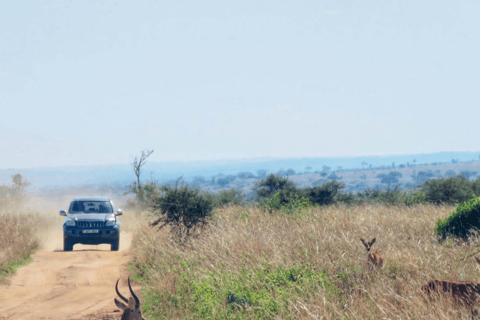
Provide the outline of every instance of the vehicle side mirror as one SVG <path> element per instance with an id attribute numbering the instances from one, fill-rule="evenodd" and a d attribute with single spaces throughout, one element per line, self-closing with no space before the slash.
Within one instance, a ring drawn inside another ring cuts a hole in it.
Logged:
<path id="1" fill-rule="evenodd" d="M 123 214 L 123 212 L 120 208 L 119 211 L 118 209 L 115 215 L 118 216 Z"/>
<path id="2" fill-rule="evenodd" d="M 67 216 L 67 214 L 65 210 L 60 210 L 59 214 L 61 215 L 59 216 Z"/>

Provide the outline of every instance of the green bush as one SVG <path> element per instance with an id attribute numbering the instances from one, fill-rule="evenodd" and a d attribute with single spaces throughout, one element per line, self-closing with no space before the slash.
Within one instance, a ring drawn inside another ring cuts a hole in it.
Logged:
<path id="1" fill-rule="evenodd" d="M 160 217 L 150 225 L 155 226 L 161 223 L 160 228 L 170 224 L 172 233 L 180 240 L 185 239 L 194 234 L 198 231 L 202 231 L 209 221 L 212 216 L 213 205 L 213 201 L 200 192 L 198 189 L 191 189 L 188 185 L 171 187 L 167 185 L 162 188 L 162 194 L 153 200 L 153 213 Z"/>
<path id="2" fill-rule="evenodd" d="M 263 200 L 263 199 L 271 197 L 277 193 L 277 192 L 282 191 L 285 197 L 293 197 L 293 195 L 297 193 L 297 189 L 294 183 L 290 181 L 286 178 L 280 177 L 274 174 L 270 174 L 268 177 L 256 183 L 253 189 L 256 195 L 258 200 Z"/>
<path id="3" fill-rule="evenodd" d="M 325 205 L 332 204 L 340 190 L 344 188 L 344 183 L 334 180 L 323 184 L 319 186 L 303 188 L 301 193 L 313 204 L 321 205 Z"/>
<path id="4" fill-rule="evenodd" d="M 480 178 L 478 178 L 475 180 L 470 182 L 472 189 L 473 194 L 477 195 L 475 196 L 480 196 Z"/>
<path id="5" fill-rule="evenodd" d="M 244 202 L 245 195 L 241 190 L 235 189 L 229 189 L 227 190 L 221 190 L 218 194 L 213 197 L 215 206 L 232 205 L 230 204 L 238 205 L 242 205 Z"/>
<path id="6" fill-rule="evenodd" d="M 474 190 L 470 181 L 462 175 L 457 175 L 459 176 L 446 178 L 429 180 L 422 183 L 420 190 L 424 192 L 426 201 L 435 204 L 456 204 L 465 202 L 474 194 Z"/>
<path id="7" fill-rule="evenodd" d="M 289 196 L 285 196 L 285 194 L 280 191 L 273 196 L 265 200 L 264 204 L 265 208 L 271 212 L 274 210 L 280 210 L 285 211 L 289 213 L 293 212 L 295 210 L 311 207 L 312 205 L 308 198 L 300 196 L 296 194 Z"/>
<path id="8" fill-rule="evenodd" d="M 413 205 L 425 203 L 425 194 L 421 191 L 414 191 L 408 190 L 404 191 L 397 188 L 393 189 L 389 188 L 385 190 L 375 189 L 367 189 L 361 192 L 355 193 L 338 193 L 334 201 L 349 204 L 378 204 L 401 205 Z"/>
<path id="9" fill-rule="evenodd" d="M 355 194 L 351 192 L 341 192 L 343 193 L 338 193 L 335 197 L 335 202 L 339 203 L 343 203 L 349 205 L 358 204 L 362 202 L 359 202 L 357 197 L 356 194 Z"/>
<path id="10" fill-rule="evenodd" d="M 457 206 L 454 212 L 449 215 L 446 219 L 437 221 L 436 234 L 441 237 L 444 238 L 448 236 L 452 236 L 465 239 L 469 237 L 472 231 L 480 229 L 480 197 L 473 196 L 469 201 Z"/>

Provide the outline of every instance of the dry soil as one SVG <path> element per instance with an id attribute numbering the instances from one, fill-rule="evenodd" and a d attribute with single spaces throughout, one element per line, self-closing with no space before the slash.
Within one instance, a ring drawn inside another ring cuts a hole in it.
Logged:
<path id="1" fill-rule="evenodd" d="M 116 295 L 114 288 L 116 281 L 121 278 L 119 289 L 124 295 L 128 294 L 126 265 L 130 255 L 129 249 L 132 237 L 132 233 L 122 232 L 120 240 L 120 250 L 116 252 L 110 251 L 110 245 L 103 245 L 93 246 L 77 244 L 71 252 L 62 252 L 62 235 L 60 231 L 50 233 L 44 247 L 33 255 L 34 262 L 20 268 L 7 284 L 0 284 L 0 320 L 13 319 L 50 319 L 54 320 L 61 319 L 119 319 L 119 311 L 113 301 Z M 135 293 L 140 289 L 134 287 Z"/>

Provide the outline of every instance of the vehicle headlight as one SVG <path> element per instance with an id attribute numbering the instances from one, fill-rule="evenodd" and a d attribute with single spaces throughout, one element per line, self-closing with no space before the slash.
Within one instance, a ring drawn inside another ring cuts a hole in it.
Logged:
<path id="1" fill-rule="evenodd" d="M 67 219 L 66 222 L 66 226 L 75 226 L 75 224 L 76 224 L 74 219 Z"/>
<path id="2" fill-rule="evenodd" d="M 107 220 L 105 225 L 108 226 L 114 226 L 116 221 L 115 220 L 114 218 L 111 218 Z"/>

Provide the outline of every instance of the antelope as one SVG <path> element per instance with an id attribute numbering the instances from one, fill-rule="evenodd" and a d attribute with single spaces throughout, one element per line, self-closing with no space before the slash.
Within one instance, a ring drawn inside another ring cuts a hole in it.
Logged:
<path id="1" fill-rule="evenodd" d="M 130 280 L 128 277 L 128 284 L 130 292 L 132 296 L 128 300 L 119 292 L 118 288 L 119 278 L 117 281 L 115 288 L 117 294 L 124 302 L 128 304 L 128 306 L 123 303 L 115 298 L 114 301 L 117 307 L 123 310 L 123 314 L 122 315 L 121 320 L 145 320 L 141 315 L 139 298 L 137 297 L 131 287 Z"/>
<path id="2" fill-rule="evenodd" d="M 360 240 L 366 248 L 368 255 L 367 254 L 368 259 L 368 263 L 373 267 L 380 268 L 383 266 L 384 260 L 383 252 L 379 249 L 377 249 L 371 250 L 372 245 L 376 242 L 376 238 L 373 238 L 370 242 L 366 242 L 362 237 Z"/>
<path id="3" fill-rule="evenodd" d="M 453 280 L 434 278 L 429 281 L 420 288 L 427 296 L 431 301 L 435 294 L 445 294 L 450 295 L 455 305 L 462 306 L 472 309 L 480 299 L 480 282 L 465 280 Z M 478 312 L 475 310 L 471 310 L 472 316 L 477 316 Z M 480 259 L 475 256 L 476 261 L 480 264 Z"/>

